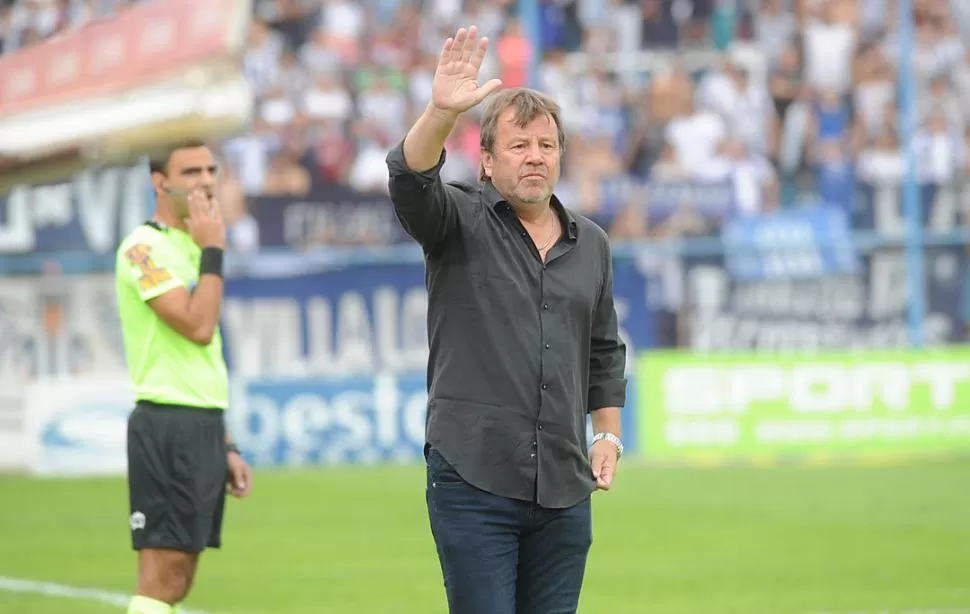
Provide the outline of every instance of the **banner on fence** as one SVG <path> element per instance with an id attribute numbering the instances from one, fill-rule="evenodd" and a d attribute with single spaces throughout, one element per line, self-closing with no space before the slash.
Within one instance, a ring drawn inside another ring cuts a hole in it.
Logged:
<path id="1" fill-rule="evenodd" d="M 859 257 L 854 245 L 848 214 L 844 209 L 828 206 L 815 206 L 781 211 L 758 217 L 739 217 L 726 221 L 722 229 L 726 269 L 738 280 L 750 281 L 799 279 L 829 275 L 844 275 L 858 273 Z"/>
<path id="2" fill-rule="evenodd" d="M 427 400 L 424 377 L 419 375 L 396 375 L 385 373 L 368 376 L 322 379 L 314 378 L 241 382 L 233 388 L 232 409 L 228 415 L 229 427 L 237 444 L 253 464 L 289 465 L 357 463 L 412 461 L 420 458 L 424 441 L 424 424 Z"/>
<path id="3" fill-rule="evenodd" d="M 26 447 L 27 467 L 30 472 L 45 475 L 87 475 L 100 474 L 123 475 L 126 469 L 127 418 L 134 406 L 134 395 L 125 372 L 107 376 L 79 376 L 63 379 L 43 379 L 31 384 L 26 393 Z"/>
<path id="4" fill-rule="evenodd" d="M 270 196 L 248 198 L 248 205 L 260 228 L 260 244 L 264 247 L 303 249 L 328 245 L 386 245 L 410 240 L 396 218 L 388 196 L 384 194 L 363 193 L 341 184 L 316 185 L 308 195 L 299 198 Z"/>
<path id="5" fill-rule="evenodd" d="M 234 373 L 243 377 L 342 377 L 387 372 L 394 373 L 425 372 L 428 353 L 427 328 L 427 296 L 423 266 L 419 261 L 410 263 L 361 265 L 281 277 L 240 277 L 227 279 L 223 309 L 222 328 L 228 364 Z M 657 336 L 655 310 L 649 303 L 647 278 L 630 259 L 617 259 L 614 269 L 616 303 L 622 337 L 628 346 L 628 363 L 631 369 L 635 349 L 653 347 Z"/>
<path id="6" fill-rule="evenodd" d="M 640 207 L 651 225 L 661 224 L 676 213 L 688 210 L 707 220 L 716 222 L 734 216 L 738 210 L 735 186 L 731 180 L 723 180 L 703 182 L 684 180 L 668 180 L 652 179 L 645 181 L 630 177 L 605 179 L 601 184 L 602 211 L 593 213 L 594 219 L 608 224 L 608 218 L 629 206 Z"/>
<path id="7" fill-rule="evenodd" d="M 385 372 L 370 375 L 349 377 L 252 380 L 236 379 L 233 388 L 232 407 L 227 417 L 234 440 L 249 461 L 256 465 L 282 465 L 287 466 L 416 462 L 422 459 L 427 407 L 426 377 L 424 373 L 395 374 Z M 635 385 L 632 381 L 628 385 L 628 402 L 621 414 L 626 450 L 630 455 L 637 452 Z M 592 437 L 591 421 L 587 419 L 588 439 Z"/>
<path id="8" fill-rule="evenodd" d="M 9 390 L 23 389 L 30 381 L 40 378 L 63 378 L 77 375 L 112 374 L 125 371 L 124 350 L 116 307 L 114 280 L 110 274 L 72 277 L 29 277 L 0 279 L 0 387 Z"/>
<path id="9" fill-rule="evenodd" d="M 0 254 L 49 254 L 53 256 L 73 252 L 88 254 L 112 254 L 127 233 L 150 217 L 152 204 L 147 166 L 133 165 L 82 171 L 67 181 L 35 186 L 17 186 L 0 199 Z"/>
<path id="10" fill-rule="evenodd" d="M 681 351 L 643 352 L 638 359 L 637 370 L 641 455 L 654 460 L 689 460 L 693 458 L 740 459 L 765 455 L 852 454 L 970 450 L 970 351 L 964 347 L 943 350 L 858 353 L 825 353 L 814 355 L 760 355 L 752 353 L 702 355 Z"/>
<path id="11" fill-rule="evenodd" d="M 25 392 L 22 386 L 0 386 L 0 471 L 23 470 L 27 467 L 26 424 L 26 411 L 24 406 Z"/>
<path id="12" fill-rule="evenodd" d="M 700 257 L 688 256 L 680 259 L 683 295 L 677 310 L 683 333 L 681 345 L 702 351 L 717 350 L 746 350 L 781 351 L 788 350 L 904 347 L 908 345 L 907 308 L 908 290 L 905 254 L 900 249 L 882 249 L 859 255 L 859 268 L 854 274 L 820 276 L 812 278 L 737 280 L 722 256 Z M 928 345 L 958 342 L 965 338 L 963 308 L 966 279 L 966 255 L 962 248 L 927 248 L 925 252 L 926 313 L 924 323 L 924 337 Z"/>

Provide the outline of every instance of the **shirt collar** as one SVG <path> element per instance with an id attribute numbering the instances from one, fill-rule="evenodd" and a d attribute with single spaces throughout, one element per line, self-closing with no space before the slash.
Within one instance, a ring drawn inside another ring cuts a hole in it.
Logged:
<path id="1" fill-rule="evenodd" d="M 146 222 L 147 225 L 152 227 L 159 231 L 164 233 L 179 242 L 195 245 L 194 241 L 189 233 L 179 228 L 177 228 L 166 225 L 155 219 L 153 219 Z"/>
<path id="2" fill-rule="evenodd" d="M 554 193 L 551 198 L 551 204 L 558 214 L 570 240 L 577 240 L 578 225 L 575 215 L 564 207 L 561 202 Z M 485 181 L 482 192 L 483 198 L 485 203 L 494 209 L 498 210 L 501 205 L 507 209 L 511 210 L 511 206 L 504 197 L 500 195 L 491 181 Z"/>

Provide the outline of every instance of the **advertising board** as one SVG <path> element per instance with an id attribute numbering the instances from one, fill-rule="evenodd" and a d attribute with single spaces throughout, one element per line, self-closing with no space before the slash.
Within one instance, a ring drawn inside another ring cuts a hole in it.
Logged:
<path id="1" fill-rule="evenodd" d="M 23 405 L 24 393 L 17 387 L 11 387 L 7 389 L 0 389 L 0 471 L 17 471 L 25 469 L 27 461 L 26 438 L 26 413 Z"/>
<path id="2" fill-rule="evenodd" d="M 760 455 L 857 454 L 970 451 L 970 350 L 962 346 L 929 351 L 839 352 L 815 354 L 757 354 L 753 353 L 699 354 L 673 350 L 641 353 L 637 363 L 641 455 L 654 460 L 688 460 L 692 458 L 752 458 Z"/>
<path id="3" fill-rule="evenodd" d="M 26 395 L 26 445 L 27 469 L 32 473 L 42 475 L 123 475 L 126 470 L 126 454 L 127 418 L 134 405 L 133 394 L 125 374 L 112 376 L 78 376 L 64 379 L 38 380 L 29 386 Z"/>
<path id="4" fill-rule="evenodd" d="M 294 466 L 420 462 L 422 458 L 427 407 L 426 376 L 422 373 L 396 374 L 386 372 L 373 375 L 325 378 L 234 380 L 232 409 L 228 415 L 229 429 L 246 458 L 256 466 L 273 465 Z M 634 387 L 631 382 L 628 386 L 628 404 L 622 413 L 624 438 L 627 454 L 635 454 L 636 443 Z M 591 423 L 587 418 L 587 440 L 592 437 Z"/>

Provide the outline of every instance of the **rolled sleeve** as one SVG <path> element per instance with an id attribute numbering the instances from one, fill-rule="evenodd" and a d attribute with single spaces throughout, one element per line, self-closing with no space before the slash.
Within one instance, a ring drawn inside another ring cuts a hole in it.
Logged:
<path id="1" fill-rule="evenodd" d="M 608 407 L 623 407 L 626 401 L 626 347 L 619 335 L 618 318 L 615 308 L 613 292 L 613 276 L 612 259 L 607 244 L 605 248 L 605 270 L 599 298 L 592 323 L 589 372 L 588 404 L 587 411 Z"/>
<path id="2" fill-rule="evenodd" d="M 406 232 L 428 251 L 439 243 L 456 224 L 457 216 L 455 197 L 451 192 L 454 188 L 443 183 L 440 177 L 440 171 L 446 160 L 446 153 L 443 149 L 437 165 L 426 171 L 418 172 L 408 168 L 404 155 L 404 140 L 388 153 L 386 160 L 389 172 L 389 193 L 396 215 Z"/>

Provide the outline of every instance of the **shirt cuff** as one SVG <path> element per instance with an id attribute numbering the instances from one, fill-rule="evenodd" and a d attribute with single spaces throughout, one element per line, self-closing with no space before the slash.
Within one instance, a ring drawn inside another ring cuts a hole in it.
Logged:
<path id="1" fill-rule="evenodd" d="M 624 380 L 605 382 L 590 386 L 588 393 L 588 411 L 593 411 L 608 407 L 624 407 L 626 403 L 626 381 Z"/>
<path id="2" fill-rule="evenodd" d="M 405 161 L 404 150 L 404 139 L 387 154 L 386 161 L 388 168 L 390 177 L 409 176 L 415 179 L 421 186 L 426 186 L 434 182 L 438 178 L 440 171 L 446 160 L 446 150 L 443 148 L 437 164 L 428 170 L 421 172 L 414 171 L 408 167 Z"/>

